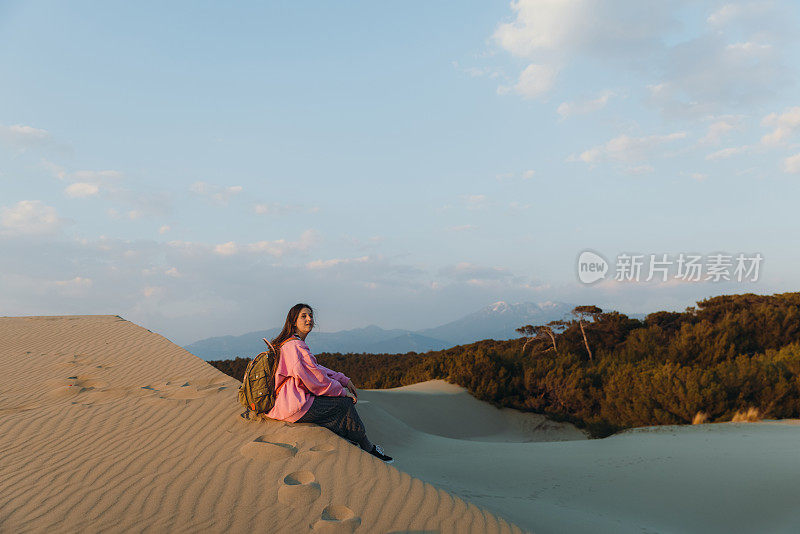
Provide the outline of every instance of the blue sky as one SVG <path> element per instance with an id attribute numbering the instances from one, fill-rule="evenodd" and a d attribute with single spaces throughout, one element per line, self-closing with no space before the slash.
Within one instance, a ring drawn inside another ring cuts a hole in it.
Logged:
<path id="1" fill-rule="evenodd" d="M 708 295 L 746 292 L 769 293 L 797 290 L 800 255 L 795 208 L 800 187 L 800 102 L 798 98 L 798 7 L 792 2 L 662 2 L 539 0 L 513 2 L 421 2 L 417 3 L 5 2 L 0 5 L 0 306 L 0 315 L 114 313 L 179 341 L 277 326 L 290 305 L 303 300 L 316 306 L 320 327 L 327 331 L 370 325 L 415 329 L 442 324 L 494 301 L 563 301 L 636 312 L 683 308 Z M 618 281 L 613 278 L 614 260 L 620 254 L 762 254 L 758 281 Z M 586 248 L 600 253 L 612 264 L 610 276 L 594 285 L 578 282 L 575 258 Z"/>

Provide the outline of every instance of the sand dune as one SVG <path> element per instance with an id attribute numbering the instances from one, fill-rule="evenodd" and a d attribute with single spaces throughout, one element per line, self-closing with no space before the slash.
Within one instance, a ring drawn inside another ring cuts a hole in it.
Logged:
<path id="1" fill-rule="evenodd" d="M 800 509 L 797 494 L 800 477 L 800 424 L 796 421 L 651 427 L 633 430 L 601 440 L 586 440 L 572 427 L 549 424 L 539 437 L 533 427 L 530 434 L 491 416 L 492 411 L 501 416 L 503 412 L 471 398 L 459 387 L 436 381 L 393 390 L 364 391 L 358 407 L 370 434 L 391 448 L 397 468 L 487 509 L 531 532 L 544 533 L 650 533 L 800 532 Z M 498 432 L 493 436 L 482 435 L 481 426 Z M 464 401 L 460 412 L 455 401 Z"/>
<path id="2" fill-rule="evenodd" d="M 114 316 L 61 317 L 0 318 L 0 526 L 1 532 L 393 532 L 416 531 L 467 532 L 522 532 L 518 528 L 488 512 L 387 465 L 317 426 L 240 420 L 236 396 L 238 383 L 159 335 Z"/>
<path id="3" fill-rule="evenodd" d="M 456 439 L 486 442 L 529 442 L 583 440 L 588 439 L 585 434 L 571 424 L 553 422 L 540 415 L 522 413 L 516 410 L 496 408 L 471 396 L 464 388 L 438 379 L 409 386 L 385 390 L 367 390 L 360 397 L 359 410 L 368 412 L 378 428 L 392 441 L 404 433 L 406 426 L 419 432 Z"/>
<path id="4" fill-rule="evenodd" d="M 797 450 L 800 428 L 796 421 L 643 428 L 601 440 L 589 440 L 571 425 L 552 423 L 538 416 L 497 409 L 472 398 L 462 389 L 439 380 L 391 390 L 361 392 L 358 406 L 372 439 L 384 445 L 397 461 L 389 467 L 318 426 L 240 420 L 235 395 L 239 384 L 160 336 L 114 316 L 0 318 L 0 532 L 502 532 L 800 532 L 796 492 L 800 471 Z"/>

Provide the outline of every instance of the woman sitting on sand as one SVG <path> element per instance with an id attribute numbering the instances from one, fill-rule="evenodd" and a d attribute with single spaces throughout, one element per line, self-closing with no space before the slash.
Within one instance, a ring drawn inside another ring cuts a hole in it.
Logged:
<path id="1" fill-rule="evenodd" d="M 338 435 L 357 444 L 364 450 L 390 464 L 394 460 L 385 454 L 381 447 L 373 444 L 367 437 L 365 427 L 354 406 L 357 401 L 357 391 L 352 381 L 342 373 L 333 371 L 319 364 L 304 341 L 314 326 L 313 311 L 308 304 L 298 303 L 289 310 L 283 329 L 271 343 L 280 353 L 275 375 L 275 382 L 277 394 L 274 406 L 267 414 L 268 418 L 299 423 L 314 423 L 327 428 Z"/>

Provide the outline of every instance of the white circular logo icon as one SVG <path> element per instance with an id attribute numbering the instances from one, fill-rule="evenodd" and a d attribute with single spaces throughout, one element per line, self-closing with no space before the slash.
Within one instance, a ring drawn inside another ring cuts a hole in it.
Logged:
<path id="1" fill-rule="evenodd" d="M 591 284 L 604 278 L 609 268 L 608 263 L 602 256 L 592 251 L 586 250 L 579 255 L 577 264 L 578 276 L 579 280 L 585 284 Z"/>

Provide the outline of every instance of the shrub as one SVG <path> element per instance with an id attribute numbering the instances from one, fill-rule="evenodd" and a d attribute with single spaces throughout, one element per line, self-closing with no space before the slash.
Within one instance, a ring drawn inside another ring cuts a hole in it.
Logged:
<path id="1" fill-rule="evenodd" d="M 761 420 L 760 412 L 757 408 L 751 407 L 744 411 L 737 411 L 734 415 L 731 421 L 734 422 L 757 422 Z"/>
<path id="2" fill-rule="evenodd" d="M 708 414 L 704 412 L 700 411 L 695 414 L 695 415 L 692 420 L 692 425 L 696 425 L 705 424 L 708 422 L 709 418 Z"/>

